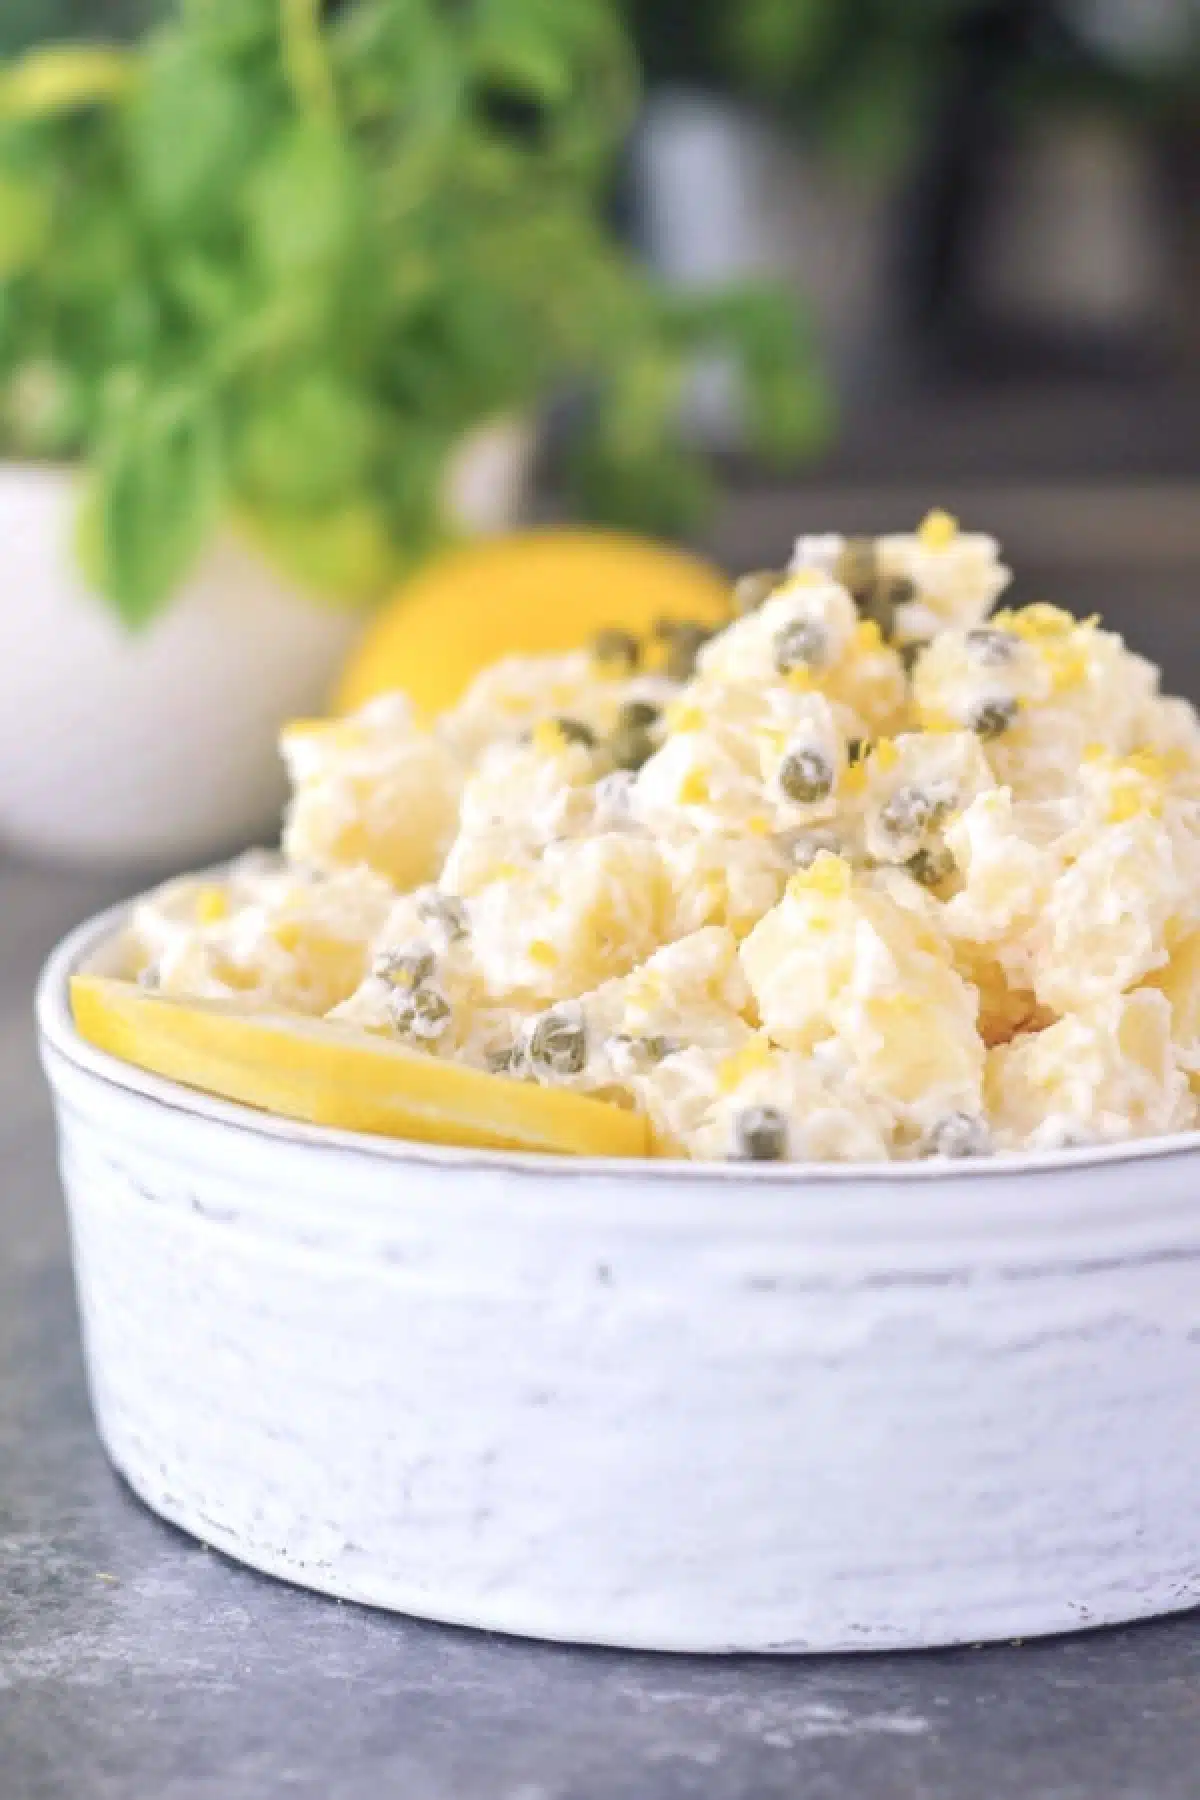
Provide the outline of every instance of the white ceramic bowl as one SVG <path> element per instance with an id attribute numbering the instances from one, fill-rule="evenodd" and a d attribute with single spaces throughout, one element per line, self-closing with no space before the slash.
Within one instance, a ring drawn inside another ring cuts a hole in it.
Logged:
<path id="1" fill-rule="evenodd" d="M 74 934 L 49 962 L 38 998 L 44 1056 L 53 1087 L 97 1424 L 113 1461 L 152 1509 L 237 1559 L 318 1590 L 423 1616 L 549 1638 L 687 1651 L 835 1650 L 936 1645 L 1053 1632 L 1187 1608 L 1200 1602 L 1200 1151 L 1198 1137 L 973 1165 L 752 1168 L 486 1154 L 391 1142 L 282 1122 L 142 1074 L 84 1045 L 70 1024 L 65 981 L 82 962 L 101 967 L 117 914 Z"/>

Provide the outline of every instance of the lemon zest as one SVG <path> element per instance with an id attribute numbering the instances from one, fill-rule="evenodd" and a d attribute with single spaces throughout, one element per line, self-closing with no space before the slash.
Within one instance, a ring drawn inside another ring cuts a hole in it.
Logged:
<path id="1" fill-rule="evenodd" d="M 228 896 L 219 886 L 204 886 L 198 892 L 195 899 L 194 912 L 196 923 L 202 926 L 209 926 L 219 923 L 227 918 L 230 910 Z"/>
<path id="2" fill-rule="evenodd" d="M 936 507 L 927 514 L 918 528 L 916 535 L 922 548 L 928 551 L 941 551 L 947 549 L 959 536 L 959 522 L 947 512 Z"/>
<path id="3" fill-rule="evenodd" d="M 789 897 L 803 899 L 816 895 L 832 898 L 842 898 L 851 890 L 852 872 L 848 861 L 822 848 L 807 869 L 798 871 L 789 878 L 787 889 Z"/>
<path id="4" fill-rule="evenodd" d="M 1150 781 L 1157 782 L 1165 780 L 1171 772 L 1168 767 L 1168 760 L 1148 746 L 1144 746 L 1132 752 L 1126 760 L 1125 766 Z"/>
<path id="5" fill-rule="evenodd" d="M 682 805 L 702 805 L 708 802 L 710 795 L 709 783 L 703 769 L 696 768 L 689 771 L 682 779 L 677 795 L 677 804 Z"/>
<path id="6" fill-rule="evenodd" d="M 552 719 L 543 719 L 534 729 L 532 735 L 533 746 L 543 755 L 559 755 L 567 748 L 569 740 L 558 722 Z"/>
<path id="7" fill-rule="evenodd" d="M 759 1032 L 738 1050 L 722 1061 L 717 1070 L 717 1084 L 720 1092 L 726 1096 L 736 1090 L 747 1077 L 770 1066 L 771 1058 L 771 1046 L 766 1034 Z"/>
<path id="8" fill-rule="evenodd" d="M 665 715 L 665 721 L 668 731 L 681 734 L 694 732 L 702 729 L 706 722 L 706 715 L 702 708 L 693 703 L 676 702 L 667 708 Z"/>
<path id="9" fill-rule="evenodd" d="M 1044 602 L 1034 602 L 1022 608 L 1004 610 L 994 616 L 992 623 L 995 627 L 1009 631 L 1026 642 L 1033 643 L 1069 635 L 1077 629 L 1078 622 L 1068 611 Z"/>

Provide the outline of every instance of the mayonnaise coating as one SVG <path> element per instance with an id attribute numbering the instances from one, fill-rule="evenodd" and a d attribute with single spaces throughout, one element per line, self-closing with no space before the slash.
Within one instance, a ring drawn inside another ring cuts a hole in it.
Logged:
<path id="1" fill-rule="evenodd" d="M 1000 1154 L 1178 1131 L 1194 1125 L 1200 1082 L 1200 721 L 1188 703 L 1160 695 L 1158 672 L 1111 631 L 1044 603 L 993 610 L 1011 580 L 995 541 L 935 511 L 914 531 L 867 539 L 828 534 L 799 537 L 788 570 L 745 583 L 723 628 L 672 622 L 621 665 L 588 652 L 507 658 L 481 673 L 455 708 L 426 725 L 400 694 L 378 699 L 352 718 L 290 726 L 282 743 L 293 786 L 280 856 L 169 884 L 134 908 L 126 944 L 129 973 L 164 994 L 335 1019 L 512 1080 L 572 1088 L 645 1113 L 663 1154 L 742 1161 L 863 1161 Z"/>

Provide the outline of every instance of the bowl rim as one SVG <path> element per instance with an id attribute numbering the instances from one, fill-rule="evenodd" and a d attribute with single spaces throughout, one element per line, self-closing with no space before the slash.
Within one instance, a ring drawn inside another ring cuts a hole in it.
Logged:
<path id="1" fill-rule="evenodd" d="M 44 964 L 36 986 L 35 1012 L 41 1048 L 92 1078 L 169 1111 L 201 1119 L 261 1138 L 336 1153 L 354 1152 L 399 1165 L 434 1165 L 449 1169 L 563 1176 L 602 1175 L 609 1179 L 716 1184 L 748 1181 L 771 1187 L 823 1184 L 862 1187 L 926 1186 L 946 1181 L 980 1183 L 1069 1174 L 1130 1164 L 1157 1163 L 1196 1155 L 1200 1148 L 1200 1129 L 1096 1145 L 1031 1152 L 1008 1152 L 987 1158 L 931 1158 L 910 1162 L 710 1162 L 671 1157 L 599 1157 L 532 1151 L 488 1150 L 410 1140 L 286 1119 L 143 1070 L 89 1044 L 76 1029 L 69 1004 L 69 980 L 87 957 L 124 924 L 139 895 L 89 917 L 61 939 Z"/>

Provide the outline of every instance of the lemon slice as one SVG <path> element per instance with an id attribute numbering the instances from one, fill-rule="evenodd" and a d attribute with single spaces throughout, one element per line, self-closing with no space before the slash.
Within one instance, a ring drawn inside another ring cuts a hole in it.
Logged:
<path id="1" fill-rule="evenodd" d="M 342 1129 L 458 1146 L 620 1157 L 649 1154 L 648 1126 L 640 1115 L 572 1093 L 535 1086 L 409 1051 L 390 1040 L 335 1022 L 278 1014 L 249 1014 L 226 1002 L 179 1001 L 145 992 L 127 981 L 79 975 L 70 982 L 75 1026 L 89 1043 L 148 1072 L 284 1117 Z"/>
<path id="2" fill-rule="evenodd" d="M 718 570 L 694 555 L 630 534 L 580 528 L 542 528 L 486 540 L 434 557 L 373 619 L 344 670 L 333 704 L 336 712 L 351 713 L 379 694 L 402 689 L 425 719 L 455 704 L 478 672 L 503 656 L 565 652 L 585 647 L 601 628 L 618 627 L 643 638 L 660 617 L 719 625 L 729 618 L 730 584 Z"/>

